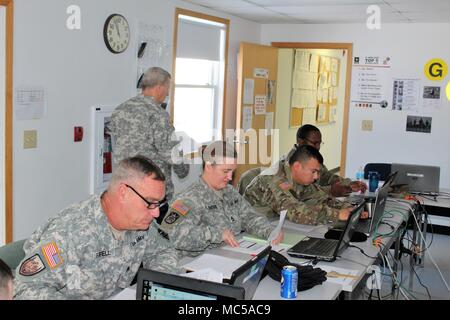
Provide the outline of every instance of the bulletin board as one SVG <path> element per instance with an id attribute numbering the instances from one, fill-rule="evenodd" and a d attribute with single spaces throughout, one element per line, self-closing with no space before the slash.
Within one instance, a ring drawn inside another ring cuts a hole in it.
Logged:
<path id="1" fill-rule="evenodd" d="M 320 124 L 326 124 L 334 121 L 334 117 L 336 113 L 337 98 L 338 94 L 340 73 L 340 62 L 339 58 L 315 54 L 303 49 L 295 49 L 294 67 L 292 75 L 292 85 L 290 115 L 290 121 L 289 125 L 291 128 L 300 127 L 303 123 Z"/>

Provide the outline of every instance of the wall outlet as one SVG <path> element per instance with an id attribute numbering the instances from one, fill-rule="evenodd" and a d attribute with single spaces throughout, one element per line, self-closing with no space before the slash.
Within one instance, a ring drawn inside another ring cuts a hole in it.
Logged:
<path id="1" fill-rule="evenodd" d="M 373 121 L 371 120 L 362 120 L 362 130 L 365 131 L 372 131 L 373 127 Z"/>
<path id="2" fill-rule="evenodd" d="M 37 146 L 37 130 L 25 130 L 24 133 L 23 148 L 25 149 L 36 148 Z"/>

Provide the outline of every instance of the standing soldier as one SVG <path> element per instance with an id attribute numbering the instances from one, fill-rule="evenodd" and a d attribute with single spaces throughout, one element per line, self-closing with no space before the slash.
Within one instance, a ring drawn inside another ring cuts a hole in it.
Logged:
<path id="1" fill-rule="evenodd" d="M 180 178 L 184 178 L 189 173 L 189 165 L 181 163 L 172 163 L 172 150 L 178 143 L 174 135 L 174 128 L 170 121 L 169 114 L 160 106 L 165 100 L 169 93 L 171 77 L 169 73 L 163 69 L 158 67 L 154 67 L 147 70 L 143 76 L 142 85 L 142 94 L 130 99 L 118 106 L 111 116 L 110 129 L 114 139 L 113 162 L 118 163 L 121 159 L 137 155 L 142 155 L 148 157 L 160 167 L 166 178 L 166 197 L 168 201 L 172 198 L 174 188 L 171 176 L 172 167 L 175 172 Z M 178 160 L 182 157 L 176 157 Z"/>
<path id="2" fill-rule="evenodd" d="M 274 228 L 270 224 L 266 217 L 255 212 L 249 204 L 229 183 L 232 178 L 232 174 L 237 166 L 237 154 L 234 147 L 223 141 L 216 141 L 207 146 L 203 152 L 203 172 L 199 181 L 177 196 L 177 199 L 173 202 L 161 227 L 168 232 L 170 241 L 176 249 L 180 250 L 185 255 L 196 256 L 208 248 L 220 246 L 224 242 L 229 245 L 235 247 L 239 246 L 235 236 L 244 231 L 266 239 Z M 284 238 L 282 231 L 272 243 L 277 244 Z"/>
<path id="3" fill-rule="evenodd" d="M 160 234 L 153 221 L 159 214 L 159 208 L 164 204 L 160 202 L 164 197 L 164 176 L 160 169 L 150 160 L 141 156 L 124 159 L 115 167 L 107 190 L 101 195 L 93 195 L 88 200 L 68 207 L 36 231 L 24 244 L 25 258 L 17 268 L 14 286 L 16 299 L 105 299 L 117 293 L 131 284 L 142 262 L 144 268 L 167 272 L 178 271 L 178 254 Z"/>

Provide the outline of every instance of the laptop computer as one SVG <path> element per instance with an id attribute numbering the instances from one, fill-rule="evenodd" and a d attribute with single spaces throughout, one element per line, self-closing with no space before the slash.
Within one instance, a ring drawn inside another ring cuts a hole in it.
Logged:
<path id="1" fill-rule="evenodd" d="M 368 236 L 372 234 L 379 222 L 382 218 L 384 211 L 389 189 L 390 187 L 390 183 L 385 184 L 377 192 L 373 210 L 371 218 L 365 219 L 361 219 L 355 227 L 355 231 L 362 232 Z"/>
<path id="2" fill-rule="evenodd" d="M 408 164 L 404 164 L 392 163 L 392 171 L 398 171 L 398 175 L 396 180 L 396 184 L 407 184 L 410 192 L 416 193 L 435 194 L 439 194 L 440 171 L 440 167 L 434 166 L 429 166 Z"/>
<path id="3" fill-rule="evenodd" d="M 138 300 L 242 300 L 246 297 L 244 288 L 232 285 L 202 280 L 166 273 L 141 268 L 138 272 L 136 298 Z"/>
<path id="4" fill-rule="evenodd" d="M 225 280 L 225 281 L 232 285 L 237 287 L 241 287 L 245 289 L 245 300 L 251 300 L 257 288 L 260 281 L 271 251 L 271 246 L 269 246 L 259 253 L 250 260 L 240 267 L 233 272 L 231 277 L 229 281 Z"/>
<path id="5" fill-rule="evenodd" d="M 347 221 L 344 229 L 339 239 L 340 240 L 309 237 L 305 237 L 286 252 L 291 256 L 309 259 L 313 259 L 333 262 L 341 252 L 347 248 L 356 226 L 359 220 L 360 215 L 364 209 L 365 201 L 363 201 L 352 210 Z"/>

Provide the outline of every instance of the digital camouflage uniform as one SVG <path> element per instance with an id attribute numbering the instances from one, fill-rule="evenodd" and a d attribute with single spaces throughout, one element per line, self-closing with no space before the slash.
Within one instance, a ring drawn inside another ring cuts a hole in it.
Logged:
<path id="1" fill-rule="evenodd" d="M 195 183 L 186 190 L 177 196 L 177 198 L 172 204 L 162 224 L 162 228 L 168 232 L 170 241 L 176 249 L 181 250 L 182 254 L 193 256 L 200 254 L 209 247 L 219 247 L 222 243 L 222 235 L 224 230 L 228 229 L 232 231 L 235 236 L 244 231 L 262 238 L 267 239 L 273 229 L 266 217 L 257 213 L 241 195 L 230 185 L 219 191 L 215 191 L 206 185 L 201 177 L 198 182 Z"/>
<path id="2" fill-rule="evenodd" d="M 306 186 L 300 185 L 292 181 L 290 166 L 283 160 L 280 161 L 278 170 L 269 169 L 264 171 L 253 180 L 246 189 L 244 196 L 255 209 L 270 215 L 279 214 L 279 212 L 286 209 L 288 220 L 301 224 L 315 225 L 320 224 L 333 223 L 338 221 L 339 209 L 350 205 L 339 202 L 333 198 L 316 183 Z"/>
<path id="3" fill-rule="evenodd" d="M 317 182 L 322 188 L 323 189 L 329 192 L 330 190 L 331 185 L 337 182 L 341 182 L 339 183 L 344 186 L 349 186 L 352 181 L 351 179 L 345 178 L 342 177 L 336 174 L 332 173 L 327 169 L 325 165 L 321 164 L 320 171 L 320 177 L 318 181 Z M 296 149 L 295 144 L 294 146 L 290 151 L 286 157 L 286 162 L 288 163 L 290 158 L 295 151 Z"/>
<path id="4" fill-rule="evenodd" d="M 14 283 L 15 299 L 105 299 L 129 286 L 136 274 L 142 261 L 145 268 L 166 272 L 178 272 L 178 252 L 171 247 L 169 242 L 159 234 L 154 222 L 147 231 L 113 231 L 101 206 L 100 195 L 94 195 L 87 200 L 69 207 L 53 218 L 31 235 L 24 245 L 25 257 L 17 269 Z"/>
<path id="5" fill-rule="evenodd" d="M 173 164 L 171 158 L 172 148 L 178 144 L 174 134 L 174 128 L 170 121 L 169 114 L 151 97 L 139 95 L 123 103 L 116 108 L 111 117 L 109 128 L 112 134 L 114 140 L 113 159 L 115 164 L 125 158 L 137 155 L 142 155 L 151 159 L 163 172 L 166 178 L 166 197 L 168 201 L 172 198 L 174 188 L 171 177 L 171 167 L 180 178 L 187 176 L 189 169 L 189 164 Z"/>

